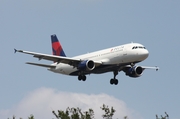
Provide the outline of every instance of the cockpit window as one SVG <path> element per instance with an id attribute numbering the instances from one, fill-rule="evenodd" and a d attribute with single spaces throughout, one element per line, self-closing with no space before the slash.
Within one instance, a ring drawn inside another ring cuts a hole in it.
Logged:
<path id="1" fill-rule="evenodd" d="M 135 46 L 131 49 L 147 49 L 143 46 Z"/>

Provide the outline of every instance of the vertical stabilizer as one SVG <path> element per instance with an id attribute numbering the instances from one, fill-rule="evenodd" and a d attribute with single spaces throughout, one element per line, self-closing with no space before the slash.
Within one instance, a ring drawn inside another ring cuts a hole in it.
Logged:
<path id="1" fill-rule="evenodd" d="M 59 40 L 58 40 L 56 35 L 51 35 L 52 48 L 53 54 L 54 55 L 66 57 L 66 56 L 60 43 Z"/>

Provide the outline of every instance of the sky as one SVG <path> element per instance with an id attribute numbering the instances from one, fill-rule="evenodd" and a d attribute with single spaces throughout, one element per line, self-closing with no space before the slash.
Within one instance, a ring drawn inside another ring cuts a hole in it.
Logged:
<path id="1" fill-rule="evenodd" d="M 122 119 L 125 115 L 132 119 L 155 119 L 156 114 L 165 116 L 165 111 L 170 115 L 170 119 L 180 119 L 179 111 L 180 109 L 180 81 L 179 77 L 180 57 L 179 53 L 180 41 L 180 0 L 175 0 L 171 1 L 167 0 L 154 0 L 148 1 L 140 0 L 134 1 L 116 0 L 112 1 L 108 0 L 32 0 L 0 0 L 0 52 L 1 56 L 0 69 L 0 119 L 10 118 L 14 115 L 18 118 L 26 119 L 30 114 L 34 114 L 35 118 L 43 118 L 50 119 L 55 118 L 51 111 L 64 110 L 68 107 L 79 107 L 85 111 L 90 108 L 94 109 L 96 118 L 100 119 L 102 114 L 100 107 L 104 104 L 114 107 L 116 111 L 114 118 Z M 136 65 L 149 66 L 160 66 L 160 71 L 149 70 L 145 70 L 140 78 L 132 78 L 125 76 L 124 72 L 119 72 L 118 78 L 120 83 L 116 86 L 110 85 L 109 81 L 113 76 L 113 72 L 98 75 L 92 74 L 88 76 L 86 82 L 78 81 L 77 77 L 63 75 L 50 72 L 44 68 L 27 65 L 25 62 L 33 62 L 51 64 L 52 62 L 36 59 L 28 55 L 18 53 L 14 54 L 14 48 L 43 53 L 50 54 L 52 53 L 50 38 L 51 34 L 56 34 L 60 41 L 67 56 L 70 57 L 127 43 L 134 42 L 143 44 L 149 51 L 149 57 L 144 61 Z"/>

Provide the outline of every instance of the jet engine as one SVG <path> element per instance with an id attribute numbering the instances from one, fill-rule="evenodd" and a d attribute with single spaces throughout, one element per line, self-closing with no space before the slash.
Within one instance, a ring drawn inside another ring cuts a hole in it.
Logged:
<path id="1" fill-rule="evenodd" d="M 78 65 L 78 69 L 83 70 L 91 71 L 92 70 L 95 68 L 95 63 L 91 60 L 87 60 L 80 62 Z"/>
<path id="2" fill-rule="evenodd" d="M 127 75 L 131 77 L 135 77 L 133 78 L 138 77 L 140 77 L 142 74 L 144 69 L 140 66 L 133 66 L 135 67 L 131 67 L 125 70 L 127 71 L 125 71 L 126 75 Z"/>

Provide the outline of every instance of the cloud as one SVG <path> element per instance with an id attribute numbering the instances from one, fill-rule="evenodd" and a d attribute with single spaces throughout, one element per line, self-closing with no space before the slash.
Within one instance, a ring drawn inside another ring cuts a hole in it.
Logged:
<path id="1" fill-rule="evenodd" d="M 0 110 L 0 117 L 6 118 L 11 117 L 11 119 L 14 114 L 17 118 L 21 117 L 25 119 L 32 114 L 34 115 L 36 119 L 42 119 L 42 118 L 46 119 L 50 119 L 55 118 L 53 114 L 52 115 L 52 110 L 64 110 L 68 107 L 78 107 L 82 109 L 83 111 L 87 111 L 90 107 L 94 110 L 96 119 L 101 119 L 102 117 L 103 111 L 99 108 L 104 104 L 108 105 L 109 107 L 113 106 L 116 111 L 114 118 L 122 119 L 125 115 L 129 117 L 129 119 L 140 119 L 140 116 L 134 111 L 128 108 L 124 102 L 112 96 L 105 94 L 89 94 L 91 95 L 80 93 L 64 92 L 49 88 L 40 88 L 36 90 L 31 92 L 24 97 L 18 104 L 10 109 L 4 110 Z"/>

